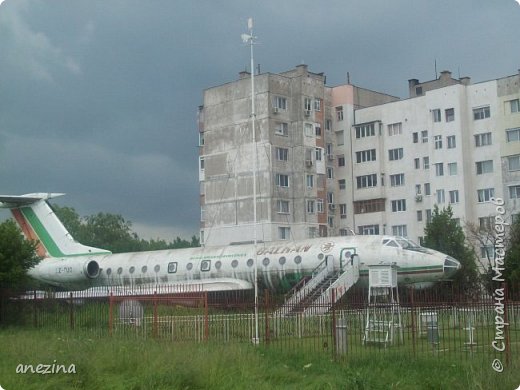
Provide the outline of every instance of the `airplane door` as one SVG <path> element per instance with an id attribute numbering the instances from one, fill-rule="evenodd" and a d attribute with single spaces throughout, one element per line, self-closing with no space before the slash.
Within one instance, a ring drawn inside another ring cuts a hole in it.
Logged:
<path id="1" fill-rule="evenodd" d="M 352 256 L 357 254 L 356 248 L 350 247 L 352 248 L 342 248 L 341 252 L 340 253 L 340 269 L 342 273 L 344 269 L 350 262 L 350 265 L 354 264 L 353 263 L 353 258 Z"/>

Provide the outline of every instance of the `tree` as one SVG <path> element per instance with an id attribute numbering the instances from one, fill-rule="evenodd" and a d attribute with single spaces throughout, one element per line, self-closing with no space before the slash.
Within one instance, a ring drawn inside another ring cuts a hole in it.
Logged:
<path id="1" fill-rule="evenodd" d="M 21 232 L 14 221 L 8 220 L 0 224 L 0 287 L 13 287 L 20 286 L 28 280 L 27 271 L 36 265 L 40 260 L 36 253 L 36 243 L 25 240 Z"/>
<path id="2" fill-rule="evenodd" d="M 56 214 L 77 242 L 87 245 L 109 250 L 116 253 L 172 249 L 192 247 L 196 247 L 200 246 L 199 239 L 195 236 L 191 237 L 191 242 L 177 237 L 171 242 L 151 239 L 150 241 L 142 239 L 132 230 L 132 223 L 126 220 L 120 215 L 105 213 L 100 213 L 81 218 L 74 209 L 70 207 L 61 207 L 53 204 L 52 206 Z"/>
<path id="3" fill-rule="evenodd" d="M 518 288 L 520 281 L 520 218 L 517 218 L 515 222 L 511 225 L 509 233 L 509 238 L 505 256 L 504 261 L 504 275 L 509 285 L 513 285 Z"/>
<path id="4" fill-rule="evenodd" d="M 476 265 L 474 251 L 467 246 L 463 230 L 453 218 L 453 212 L 450 206 L 441 210 L 435 205 L 431 221 L 427 223 L 425 229 L 424 246 L 444 253 L 458 260 L 462 264 L 462 269 L 457 272 L 454 277 L 454 283 L 460 290 L 470 294 L 479 288 L 479 275 Z"/>

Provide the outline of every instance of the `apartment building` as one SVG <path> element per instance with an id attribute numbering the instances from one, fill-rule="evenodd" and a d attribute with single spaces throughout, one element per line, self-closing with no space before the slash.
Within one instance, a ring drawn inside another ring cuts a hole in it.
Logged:
<path id="1" fill-rule="evenodd" d="M 305 65 L 299 65 L 295 69 L 278 74 L 267 73 L 255 75 L 255 117 L 257 161 L 256 165 L 257 239 L 263 241 L 290 240 L 339 234 L 337 219 L 342 211 L 337 205 L 336 198 L 339 175 L 345 174 L 344 169 L 339 169 L 335 151 L 338 140 L 343 146 L 345 142 L 333 128 L 334 123 L 341 121 L 347 124 L 343 137 L 347 135 L 353 120 L 353 108 L 390 101 L 397 98 L 347 85 L 336 91 L 326 86 L 324 73 L 311 73 Z M 216 245 L 251 241 L 254 236 L 253 195 L 253 140 L 251 120 L 251 74 L 242 71 L 238 80 L 204 91 L 204 103 L 199 109 L 198 125 L 200 138 L 199 167 L 201 218 L 201 242 L 207 245 Z"/>
<path id="2" fill-rule="evenodd" d="M 356 234 L 394 234 L 420 240 L 435 203 L 441 208 L 450 204 L 461 223 L 471 222 L 487 227 L 496 211 L 489 198 L 500 197 L 505 200 L 508 216 L 520 213 L 520 74 L 474 84 L 467 78 L 454 79 L 447 70 L 435 80 L 420 82 L 415 79 L 409 80 L 410 98 L 401 100 L 396 97 L 348 84 L 332 87 L 326 86 L 324 73 L 311 73 L 305 64 L 279 74 L 266 73 L 255 76 L 257 163 L 257 238 L 264 241 L 301 239 L 316 236 Z M 201 239 L 207 246 L 251 241 L 253 236 L 253 155 L 251 121 L 251 82 L 249 73 L 243 71 L 238 80 L 205 90 L 203 106 L 199 107 Z"/>
<path id="3" fill-rule="evenodd" d="M 434 204 L 443 207 L 451 205 L 455 216 L 465 228 L 470 222 L 482 228 L 490 228 L 497 207 L 489 200 L 493 197 L 504 198 L 507 217 L 511 218 L 520 212 L 520 114 L 519 110 L 520 74 L 471 85 L 469 78 L 453 79 L 450 72 L 444 71 L 437 80 L 421 83 L 416 79 L 409 80 L 410 99 L 357 110 L 355 123 L 350 134 L 350 142 L 353 152 L 353 224 L 359 234 L 389 234 L 406 236 L 418 241 L 422 239 L 424 228 L 431 215 Z M 481 248 L 481 256 L 485 257 L 487 248 Z"/>

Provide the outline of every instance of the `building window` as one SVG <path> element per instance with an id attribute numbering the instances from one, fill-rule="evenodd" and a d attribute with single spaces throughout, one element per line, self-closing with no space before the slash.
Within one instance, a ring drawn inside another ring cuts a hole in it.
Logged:
<path id="1" fill-rule="evenodd" d="M 425 183 L 424 186 L 424 191 L 426 196 L 430 196 L 431 194 L 431 187 L 430 183 Z"/>
<path id="2" fill-rule="evenodd" d="M 420 184 L 416 184 L 415 187 L 415 194 L 417 195 L 421 195 L 421 186 Z"/>
<path id="3" fill-rule="evenodd" d="M 376 161 L 376 149 L 372 149 L 368 150 L 360 151 L 356 152 L 356 162 L 359 163 L 371 161 Z"/>
<path id="4" fill-rule="evenodd" d="M 416 96 L 420 96 L 423 95 L 423 90 L 422 86 L 417 86 L 415 90 L 416 94 Z"/>
<path id="5" fill-rule="evenodd" d="M 389 152 L 389 160 L 392 161 L 399 160 L 403 158 L 403 148 L 397 148 L 395 149 L 391 149 L 387 152 Z"/>
<path id="6" fill-rule="evenodd" d="M 336 117 L 337 121 L 343 121 L 344 118 L 343 113 L 343 107 L 341 106 L 335 108 L 336 112 Z"/>
<path id="7" fill-rule="evenodd" d="M 313 200 L 307 200 L 307 213 L 310 214 L 314 214 L 315 212 L 315 201 Z"/>
<path id="8" fill-rule="evenodd" d="M 484 189 L 481 189 L 477 190 L 477 199 L 479 203 L 488 202 L 490 201 L 493 196 L 494 198 L 494 188 L 488 188 Z"/>
<path id="9" fill-rule="evenodd" d="M 375 199 L 360 201 L 354 201 L 354 214 L 361 214 L 377 212 L 381 212 L 385 211 L 385 199 L 379 198 L 380 199 Z"/>
<path id="10" fill-rule="evenodd" d="M 418 143 L 419 136 L 418 138 L 418 132 L 414 132 L 413 131 L 412 136 L 413 143 Z"/>
<path id="11" fill-rule="evenodd" d="M 276 150 L 276 154 L 277 160 L 282 161 L 288 161 L 288 149 L 286 148 L 281 148 L 277 147 Z"/>
<path id="12" fill-rule="evenodd" d="M 316 211 L 319 213 L 323 213 L 324 211 L 324 202 L 322 198 L 316 200 Z"/>
<path id="13" fill-rule="evenodd" d="M 449 191 L 449 202 L 452 203 L 459 203 L 459 191 L 457 190 L 451 190 L 453 191 Z"/>
<path id="14" fill-rule="evenodd" d="M 343 155 L 338 155 L 338 166 L 341 167 L 345 166 L 345 156 Z"/>
<path id="15" fill-rule="evenodd" d="M 516 156 L 511 156 L 507 157 L 508 165 L 508 170 L 511 171 L 515 171 L 520 170 L 520 155 L 514 155 Z"/>
<path id="16" fill-rule="evenodd" d="M 287 98 L 279 96 L 274 96 L 273 99 L 273 107 L 279 110 L 287 110 Z"/>
<path id="17" fill-rule="evenodd" d="M 317 137 L 321 137 L 322 133 L 321 130 L 321 126 L 318 124 L 316 124 L 315 127 L 315 134 Z"/>
<path id="18" fill-rule="evenodd" d="M 405 184 L 405 180 L 404 173 L 399 173 L 401 174 L 396 174 L 390 175 L 390 181 L 391 187 L 402 186 Z"/>
<path id="19" fill-rule="evenodd" d="M 276 180 L 276 185 L 279 187 L 289 187 L 289 176 L 285 174 L 276 174 L 275 178 Z"/>
<path id="20" fill-rule="evenodd" d="M 489 106 L 485 106 L 485 107 L 474 108 L 473 110 L 473 114 L 474 120 L 479 120 L 487 118 L 491 117 L 490 116 L 490 108 Z"/>
<path id="21" fill-rule="evenodd" d="M 442 176 L 444 175 L 443 168 L 443 163 L 435 163 L 436 176 Z"/>
<path id="22" fill-rule="evenodd" d="M 492 173 L 493 171 L 493 160 L 485 160 L 487 161 L 482 161 L 476 162 L 476 171 L 477 175 L 489 173 Z"/>
<path id="23" fill-rule="evenodd" d="M 423 169 L 428 170 L 430 166 L 429 159 L 429 158 L 430 157 L 427 156 L 423 157 Z"/>
<path id="24" fill-rule="evenodd" d="M 515 99 L 508 102 L 510 106 L 510 112 L 513 113 L 519 113 L 520 111 L 520 99 Z"/>
<path id="25" fill-rule="evenodd" d="M 491 230 L 494 225 L 494 217 L 480 217 L 478 218 L 479 222 L 479 230 L 487 230 L 487 231 Z"/>
<path id="26" fill-rule="evenodd" d="M 433 122 L 441 122 L 441 110 L 439 109 L 434 109 L 433 108 L 432 113 Z"/>
<path id="27" fill-rule="evenodd" d="M 328 216 L 327 218 L 328 226 L 329 228 L 333 228 L 334 226 L 334 217 L 332 216 Z"/>
<path id="28" fill-rule="evenodd" d="M 447 163 L 448 171 L 448 173 L 450 176 L 457 175 L 457 162 Z"/>
<path id="29" fill-rule="evenodd" d="M 288 240 L 290 237 L 290 227 L 278 227 L 278 235 L 280 240 Z"/>
<path id="30" fill-rule="evenodd" d="M 361 226 L 358 226 L 358 234 L 363 235 L 379 235 L 379 225 L 365 225 Z"/>
<path id="31" fill-rule="evenodd" d="M 277 212 L 281 214 L 289 214 L 289 201 L 285 200 L 277 200 Z"/>
<path id="32" fill-rule="evenodd" d="M 377 185 L 377 174 L 371 174 L 369 175 L 357 176 L 356 179 L 357 185 L 357 189 L 372 187 L 378 186 Z"/>
<path id="33" fill-rule="evenodd" d="M 309 98 L 305 97 L 304 100 L 304 110 L 307 111 L 311 111 L 312 107 L 312 100 Z"/>
<path id="34" fill-rule="evenodd" d="M 200 157 L 199 160 L 199 167 L 201 171 L 204 171 L 205 167 L 205 161 L 204 157 Z"/>
<path id="35" fill-rule="evenodd" d="M 475 141 L 475 146 L 478 147 L 484 146 L 493 144 L 492 143 L 492 133 L 490 132 L 485 132 L 487 133 L 482 133 L 474 135 Z"/>
<path id="36" fill-rule="evenodd" d="M 512 186 L 509 186 L 509 195 L 510 199 L 520 199 L 520 185 L 516 185 Z"/>
<path id="37" fill-rule="evenodd" d="M 415 158 L 414 161 L 414 165 L 415 169 L 420 169 L 420 160 L 419 158 Z"/>
<path id="38" fill-rule="evenodd" d="M 442 149 L 442 137 L 441 135 L 437 135 L 435 136 L 434 137 L 434 143 L 435 149 Z"/>
<path id="39" fill-rule="evenodd" d="M 332 192 L 328 192 L 327 195 L 327 202 L 329 205 L 333 205 L 334 201 L 334 193 Z"/>
<path id="40" fill-rule="evenodd" d="M 315 149 L 315 160 L 318 161 L 322 161 L 323 152 L 323 148 L 318 148 L 320 147 L 316 148 Z"/>
<path id="41" fill-rule="evenodd" d="M 399 123 L 395 123 L 391 124 L 388 125 L 388 135 L 390 136 L 401 135 L 402 133 L 402 124 L 400 121 Z"/>
<path id="42" fill-rule="evenodd" d="M 288 136 L 288 123 L 282 122 L 276 122 L 275 125 L 275 134 L 284 136 Z"/>
<path id="43" fill-rule="evenodd" d="M 340 228 L 339 232 L 340 236 L 348 236 L 349 234 L 349 230 L 345 228 Z"/>
<path id="44" fill-rule="evenodd" d="M 426 130 L 422 131 L 421 132 L 422 143 L 427 143 L 428 141 L 428 131 Z"/>
<path id="45" fill-rule="evenodd" d="M 204 146 L 205 139 L 204 134 L 205 133 L 201 131 L 200 133 L 199 131 L 199 146 Z"/>
<path id="46" fill-rule="evenodd" d="M 391 203 L 392 212 L 399 212 L 406 211 L 406 199 L 399 199 L 397 200 L 392 200 Z"/>
<path id="47" fill-rule="evenodd" d="M 427 209 L 426 212 L 426 221 L 427 223 L 431 223 L 432 217 L 432 211 L 431 209 Z"/>
<path id="48" fill-rule="evenodd" d="M 340 209 L 340 217 L 343 219 L 345 219 L 347 215 L 347 205 L 345 204 L 341 204 L 339 205 Z"/>
<path id="49" fill-rule="evenodd" d="M 416 214 L 417 216 L 417 221 L 420 222 L 423 220 L 423 214 L 422 210 L 417 210 Z"/>
<path id="50" fill-rule="evenodd" d="M 345 190 L 346 188 L 346 181 L 345 179 L 342 179 L 338 180 L 338 185 L 340 190 Z"/>
<path id="51" fill-rule="evenodd" d="M 318 233 L 318 229 L 315 227 L 309 227 L 308 230 L 308 237 L 310 238 L 314 238 L 319 237 Z M 282 256 L 281 260 L 283 258 Z"/>
<path id="52" fill-rule="evenodd" d="M 520 128 L 515 128 L 511 129 L 507 129 L 506 132 L 506 136 L 507 142 L 516 142 L 520 141 Z"/>
<path id="53" fill-rule="evenodd" d="M 446 122 L 450 122 L 455 120 L 455 117 L 454 108 L 450 108 L 445 110 L 445 120 Z"/>
<path id="54" fill-rule="evenodd" d="M 456 137 L 453 135 L 447 137 L 447 147 L 448 149 L 452 149 L 456 147 Z"/>
<path id="55" fill-rule="evenodd" d="M 320 110 L 321 112 L 321 99 L 319 98 L 315 98 L 314 101 L 314 110 L 319 112 Z"/>
<path id="56" fill-rule="evenodd" d="M 308 188 L 313 188 L 314 186 L 314 176 L 309 174 L 307 175 L 306 176 L 306 184 Z"/>
<path id="57" fill-rule="evenodd" d="M 330 119 L 326 119 L 325 122 L 325 130 L 330 131 L 332 130 L 332 120 Z"/>
<path id="58" fill-rule="evenodd" d="M 436 191 L 436 203 L 444 203 L 445 201 L 445 193 L 444 189 L 441 189 Z"/>
<path id="59" fill-rule="evenodd" d="M 495 249 L 492 245 L 488 245 L 486 246 L 481 246 L 480 249 L 480 257 L 484 259 L 494 260 L 494 257 Z"/>
<path id="60" fill-rule="evenodd" d="M 392 234 L 395 236 L 407 237 L 407 225 L 396 225 L 392 226 Z"/>
<path id="61" fill-rule="evenodd" d="M 332 167 L 327 167 L 326 169 L 327 177 L 328 179 L 332 179 L 334 178 L 333 169 Z"/>
<path id="62" fill-rule="evenodd" d="M 371 136 L 375 136 L 375 127 L 374 123 L 371 123 L 363 125 L 355 126 L 356 136 L 357 139 Z"/>

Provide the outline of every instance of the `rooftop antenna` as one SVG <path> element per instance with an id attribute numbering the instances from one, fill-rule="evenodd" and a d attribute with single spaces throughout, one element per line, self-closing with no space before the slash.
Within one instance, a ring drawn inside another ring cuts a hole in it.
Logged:
<path id="1" fill-rule="evenodd" d="M 350 74 L 351 73 L 347 72 L 347 84 L 351 85 L 350 84 Z"/>
<path id="2" fill-rule="evenodd" d="M 258 291 L 257 246 L 257 206 L 256 183 L 257 157 L 255 122 L 256 117 L 255 108 L 254 66 L 254 61 L 253 48 L 256 38 L 253 34 L 253 19 L 248 17 L 248 34 L 241 34 L 242 42 L 250 44 L 250 53 L 251 85 L 251 112 L 250 116 L 252 131 L 253 163 L 253 208 L 254 252 L 254 309 L 255 331 L 255 335 L 252 341 L 255 345 L 259 345 L 258 302 Z"/>
<path id="3" fill-rule="evenodd" d="M 434 62 L 435 76 L 435 81 L 438 77 L 437 68 L 437 62 L 435 58 Z"/>

